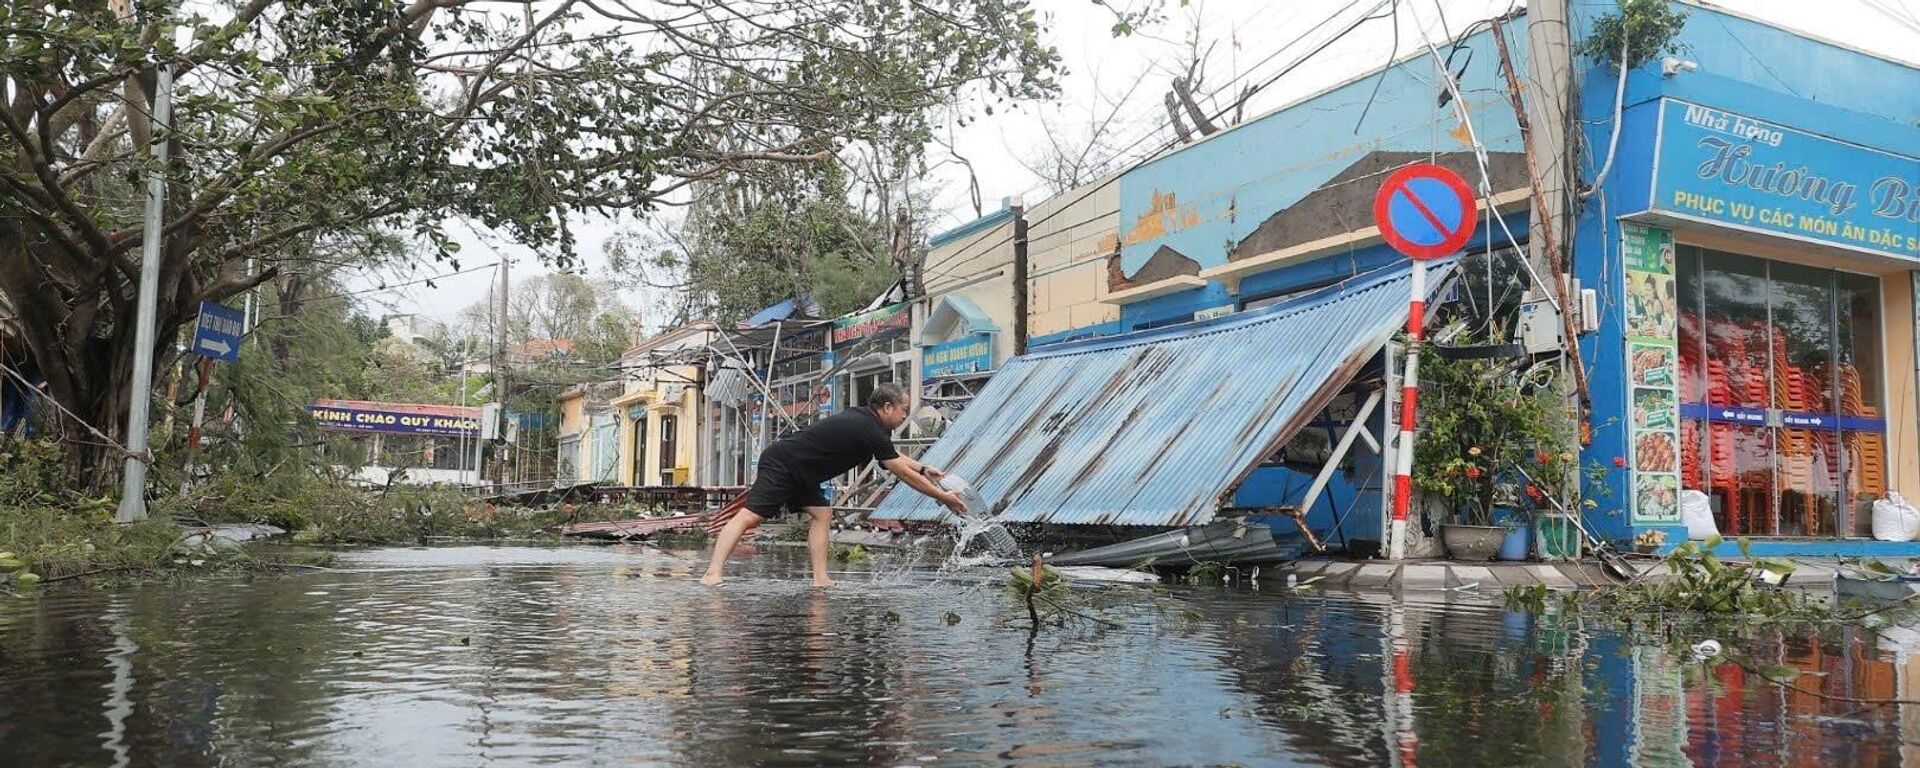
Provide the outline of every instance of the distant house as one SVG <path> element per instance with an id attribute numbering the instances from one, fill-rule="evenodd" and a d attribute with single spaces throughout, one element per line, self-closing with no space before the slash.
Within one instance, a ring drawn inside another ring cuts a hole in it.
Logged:
<path id="1" fill-rule="evenodd" d="M 574 349 L 574 342 L 566 337 L 555 339 L 529 339 L 508 349 L 506 355 L 509 365 L 527 365 L 572 356 Z"/>
<path id="2" fill-rule="evenodd" d="M 709 346 L 715 338 L 716 326 L 709 322 L 701 322 L 663 331 L 630 349 L 620 358 L 625 390 L 612 401 L 618 426 L 618 480 L 624 484 L 642 486 L 710 484 L 709 417 L 702 405 Z"/>
<path id="3" fill-rule="evenodd" d="M 419 345 L 425 340 L 444 333 L 446 328 L 442 323 L 418 314 L 395 314 L 386 316 L 383 322 L 391 338 L 408 344 Z"/>
<path id="4" fill-rule="evenodd" d="M 555 485 L 561 487 L 587 483 L 613 483 L 620 480 L 615 470 L 619 452 L 617 440 L 621 427 L 612 402 L 621 391 L 621 382 L 598 382 L 571 387 L 559 397 L 561 419 L 556 442 Z"/>

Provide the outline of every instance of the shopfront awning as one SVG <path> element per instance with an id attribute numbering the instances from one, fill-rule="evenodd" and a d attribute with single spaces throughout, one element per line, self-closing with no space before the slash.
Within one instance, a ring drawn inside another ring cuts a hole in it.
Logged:
<path id="1" fill-rule="evenodd" d="M 1009 522 L 1159 526 L 1198 525 L 1212 520 L 1222 498 L 1326 406 L 1406 322 L 1410 274 L 1401 266 L 1365 275 L 1273 306 L 1208 321 L 1055 346 L 1011 361 L 1001 369 L 920 460 L 968 479 L 992 513 Z M 879 519 L 938 520 L 946 510 L 917 493 L 891 492 L 871 515 Z M 1442 286 L 1452 267 L 1450 261 L 1430 268 L 1429 286 Z"/>

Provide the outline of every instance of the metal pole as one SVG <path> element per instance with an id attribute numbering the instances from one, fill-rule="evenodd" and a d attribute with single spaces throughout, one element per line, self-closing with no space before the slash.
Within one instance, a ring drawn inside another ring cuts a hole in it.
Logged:
<path id="1" fill-rule="evenodd" d="M 147 462 L 151 459 L 148 447 L 148 425 L 156 331 L 157 298 L 166 189 L 166 169 L 170 136 L 172 72 L 169 64 L 158 69 L 152 121 L 154 141 L 145 210 L 140 287 L 136 316 L 135 360 L 131 386 L 126 449 L 128 454 L 124 465 L 122 495 L 116 516 L 116 522 L 124 523 L 147 519 L 145 496 Z"/>
<path id="2" fill-rule="evenodd" d="M 256 295 L 258 291 L 258 285 L 248 290 L 244 299 L 242 336 L 250 334 L 255 322 Z M 248 257 L 245 263 L 245 273 L 250 279 L 255 273 L 255 263 L 253 257 Z"/>
<path id="3" fill-rule="evenodd" d="M 501 420 L 496 423 L 495 438 L 493 442 L 496 483 L 504 484 L 507 477 L 505 458 L 506 445 L 503 424 L 508 401 L 505 347 L 509 324 L 508 317 L 509 259 L 503 255 L 500 262 L 499 307 L 498 329 L 495 347 L 495 389 L 494 400 L 501 404 L 495 419 Z"/>
<path id="4" fill-rule="evenodd" d="M 457 444 L 460 455 L 460 467 L 461 481 L 470 487 L 478 486 L 477 477 L 472 476 L 477 470 L 477 464 L 471 463 L 474 456 L 469 450 L 469 442 L 467 434 L 463 433 L 458 437 Z M 459 383 L 460 399 L 459 404 L 464 409 L 468 404 L 468 366 L 467 361 L 462 360 Z"/>
<path id="5" fill-rule="evenodd" d="M 1413 459 L 1418 392 L 1418 353 L 1423 334 L 1426 291 L 1426 265 L 1424 260 L 1414 259 L 1410 283 L 1411 291 L 1407 330 L 1408 342 L 1403 371 L 1400 427 L 1391 528 L 1389 558 L 1395 560 L 1404 559 L 1411 497 L 1411 471 Z"/>

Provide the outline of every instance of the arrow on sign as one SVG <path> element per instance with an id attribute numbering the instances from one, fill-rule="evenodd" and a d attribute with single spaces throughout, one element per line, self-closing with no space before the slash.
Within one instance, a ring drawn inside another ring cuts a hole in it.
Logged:
<path id="1" fill-rule="evenodd" d="M 215 352 L 221 355 L 226 355 L 230 353 L 232 349 L 230 345 L 225 342 L 211 339 L 202 339 L 200 342 L 200 348 L 204 350 Z"/>

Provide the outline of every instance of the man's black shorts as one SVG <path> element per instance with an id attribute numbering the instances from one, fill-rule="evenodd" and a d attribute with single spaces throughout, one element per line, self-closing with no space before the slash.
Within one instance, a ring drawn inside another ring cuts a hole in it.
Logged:
<path id="1" fill-rule="evenodd" d="M 755 481 L 748 491 L 745 508 L 764 518 L 772 517 L 784 509 L 800 514 L 806 507 L 832 507 L 818 483 L 809 483 L 797 477 L 783 464 L 777 460 L 762 456 Z"/>

